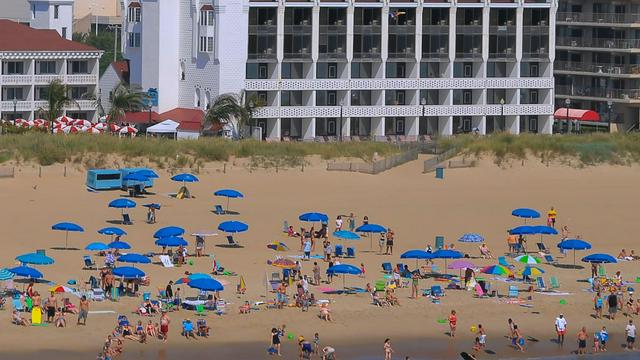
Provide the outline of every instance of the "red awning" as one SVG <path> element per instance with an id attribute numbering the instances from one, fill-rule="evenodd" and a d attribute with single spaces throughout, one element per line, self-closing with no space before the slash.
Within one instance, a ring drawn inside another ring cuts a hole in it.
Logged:
<path id="1" fill-rule="evenodd" d="M 591 121 L 601 121 L 600 115 L 596 111 L 591 110 L 559 108 L 555 111 L 554 116 L 556 120 L 568 120 Z"/>

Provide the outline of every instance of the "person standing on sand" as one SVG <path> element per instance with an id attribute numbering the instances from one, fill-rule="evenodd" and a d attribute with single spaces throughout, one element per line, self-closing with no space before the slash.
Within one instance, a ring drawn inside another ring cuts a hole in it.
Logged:
<path id="1" fill-rule="evenodd" d="M 583 326 L 577 336 L 578 344 L 578 348 L 577 353 L 578 355 L 582 355 L 586 354 L 586 349 L 588 337 L 588 333 L 587 332 L 586 327 Z"/>
<path id="2" fill-rule="evenodd" d="M 355 228 L 355 217 L 353 212 L 351 212 L 348 219 L 348 229 L 353 232 Z"/>
<path id="3" fill-rule="evenodd" d="M 58 303 L 54 292 L 51 292 L 49 297 L 48 297 L 46 305 L 47 315 L 47 321 L 48 323 L 52 323 L 55 317 Z"/>
<path id="4" fill-rule="evenodd" d="M 594 298 L 595 317 L 600 320 L 602 317 L 603 300 L 600 292 L 597 292 L 597 293 Z"/>
<path id="5" fill-rule="evenodd" d="M 417 299 L 418 297 L 418 291 L 419 281 L 420 277 L 418 271 L 414 271 L 412 275 L 412 288 L 411 299 Z"/>
<path id="6" fill-rule="evenodd" d="M 606 349 L 606 344 L 608 340 L 608 332 L 605 326 L 603 326 L 601 331 L 599 332 L 600 346 L 600 351 L 604 352 L 608 351 Z"/>
<path id="7" fill-rule="evenodd" d="M 281 346 L 280 337 L 280 331 L 276 328 L 272 328 L 271 335 L 271 346 L 276 350 L 276 354 L 277 356 L 281 356 L 280 350 Z"/>
<path id="8" fill-rule="evenodd" d="M 341 231 L 342 229 L 343 223 L 342 216 L 338 215 L 335 221 L 335 231 Z"/>
<path id="9" fill-rule="evenodd" d="M 611 320 L 615 320 L 615 316 L 617 312 L 618 303 L 618 299 L 617 296 L 613 290 L 608 297 L 607 302 L 608 300 L 608 305 L 609 319 Z"/>
<path id="10" fill-rule="evenodd" d="M 514 332 L 514 328 L 515 324 L 511 318 L 509 318 L 508 321 L 508 325 L 509 329 L 507 337 L 508 337 L 511 342 L 513 341 Z"/>
<path id="11" fill-rule="evenodd" d="M 549 226 L 555 228 L 556 220 L 557 216 L 557 212 L 554 208 L 553 205 L 548 212 L 547 215 L 547 226 Z"/>
<path id="12" fill-rule="evenodd" d="M 385 255 L 392 255 L 393 253 L 394 239 L 394 233 L 391 228 L 389 228 L 386 235 L 386 248 Z"/>
<path id="13" fill-rule="evenodd" d="M 484 349 L 486 346 L 486 333 L 482 325 L 483 324 L 478 324 L 477 329 L 477 334 L 479 341 L 479 342 L 481 349 Z"/>
<path id="14" fill-rule="evenodd" d="M 563 314 L 560 314 L 555 320 L 555 327 L 557 334 L 557 343 L 561 346 L 563 346 L 565 337 L 566 331 L 567 322 Z"/>
<path id="15" fill-rule="evenodd" d="M 519 352 L 525 352 L 524 345 L 525 345 L 525 341 L 524 337 L 521 333 L 517 325 L 514 324 L 513 327 L 514 328 L 513 333 L 513 337 L 514 341 L 513 341 L 517 348 Z"/>
<path id="16" fill-rule="evenodd" d="M 83 295 L 80 300 L 79 308 L 80 310 L 78 316 L 77 325 L 81 325 L 80 324 L 81 319 L 83 321 L 82 325 L 86 325 L 86 322 L 89 310 L 89 302 L 86 296 Z"/>
<path id="17" fill-rule="evenodd" d="M 452 310 L 448 318 L 448 320 L 450 328 L 450 334 L 449 332 L 450 337 L 455 337 L 455 333 L 457 325 L 457 318 L 456 311 L 454 310 Z"/>
<path id="18" fill-rule="evenodd" d="M 393 351 L 390 340 L 388 337 L 384 342 L 384 348 L 383 346 L 384 352 L 384 356 L 385 354 L 384 360 L 391 360 L 392 358 Z"/>
<path id="19" fill-rule="evenodd" d="M 634 350 L 634 346 L 636 335 L 636 328 L 634 324 L 633 325 L 633 320 L 629 320 L 628 324 L 625 329 L 626 335 L 626 349 L 629 350 Z"/>
<path id="20" fill-rule="evenodd" d="M 319 266 L 317 262 L 314 262 L 313 271 L 312 269 L 313 275 L 313 281 L 316 286 L 320 285 L 321 281 L 320 267 Z"/>
<path id="21" fill-rule="evenodd" d="M 168 339 L 168 335 L 169 329 L 170 320 L 168 316 L 166 311 L 163 311 L 161 316 L 160 323 L 160 330 L 161 336 L 164 342 L 166 343 Z"/>

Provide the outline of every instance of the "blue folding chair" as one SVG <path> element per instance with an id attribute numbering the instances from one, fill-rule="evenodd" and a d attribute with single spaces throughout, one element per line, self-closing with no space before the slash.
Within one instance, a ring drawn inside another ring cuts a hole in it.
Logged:
<path id="1" fill-rule="evenodd" d="M 391 263 L 385 262 L 386 263 L 382 263 L 382 266 L 383 272 L 391 274 L 393 271 Z"/>
<path id="2" fill-rule="evenodd" d="M 433 285 L 431 288 L 431 295 L 437 297 L 441 297 L 445 295 L 443 290 L 441 286 L 439 285 Z"/>
<path id="3" fill-rule="evenodd" d="M 355 258 L 355 249 L 352 247 L 348 247 L 347 249 L 347 253 L 346 257 L 351 258 Z"/>
<path id="4" fill-rule="evenodd" d="M 509 285 L 508 296 L 508 297 L 513 298 L 517 298 L 519 294 L 519 291 L 517 287 L 513 285 L 511 285 L 510 287 Z"/>
<path id="5" fill-rule="evenodd" d="M 122 223 L 124 225 L 131 225 L 133 224 L 130 218 L 130 215 L 125 213 L 123 214 L 122 215 L 123 220 Z"/>
<path id="6" fill-rule="evenodd" d="M 500 256 L 498 259 L 499 264 L 505 267 L 510 268 L 514 268 L 514 265 L 509 264 L 504 256 Z"/>
<path id="7" fill-rule="evenodd" d="M 557 262 L 553 257 L 553 256 L 548 254 L 544 256 L 545 261 L 549 264 L 556 264 Z"/>
<path id="8" fill-rule="evenodd" d="M 341 245 L 336 245 L 335 248 L 335 256 L 338 257 L 342 257 L 343 255 L 343 246 Z"/>
<path id="9" fill-rule="evenodd" d="M 225 212 L 221 205 L 215 205 L 215 208 L 214 213 L 218 215 L 222 215 L 226 213 Z"/>

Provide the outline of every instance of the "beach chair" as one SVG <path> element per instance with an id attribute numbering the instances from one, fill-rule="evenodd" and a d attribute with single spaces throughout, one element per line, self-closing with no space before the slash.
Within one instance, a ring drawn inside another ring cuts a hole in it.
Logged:
<path id="1" fill-rule="evenodd" d="M 552 255 L 548 254 L 544 256 L 545 261 L 549 264 L 557 264 L 557 262 L 553 257 Z"/>
<path id="2" fill-rule="evenodd" d="M 439 250 L 444 248 L 444 236 L 436 236 L 435 239 L 434 249 Z"/>
<path id="3" fill-rule="evenodd" d="M 391 263 L 385 262 L 387 263 L 382 263 L 382 266 L 383 272 L 391 274 L 393 271 Z"/>
<path id="4" fill-rule="evenodd" d="M 550 250 L 546 248 L 545 244 L 541 242 L 536 243 L 536 244 L 540 252 L 545 254 L 549 254 L 550 252 Z"/>
<path id="5" fill-rule="evenodd" d="M 197 335 L 203 337 L 208 337 L 209 335 L 209 328 L 207 325 L 206 319 L 197 319 Z"/>
<path id="6" fill-rule="evenodd" d="M 37 249 L 36 252 L 39 255 L 46 255 L 46 250 L 44 249 Z"/>
<path id="7" fill-rule="evenodd" d="M 285 233 L 288 233 L 289 229 L 289 225 L 287 220 L 284 220 L 283 223 L 283 227 L 282 231 Z"/>
<path id="8" fill-rule="evenodd" d="M 545 291 L 546 289 L 547 288 L 543 278 L 542 277 L 538 277 L 536 278 L 537 290 L 541 291 Z"/>
<path id="9" fill-rule="evenodd" d="M 551 289 L 558 289 L 560 287 L 559 282 L 557 278 L 558 277 L 552 276 L 551 275 L 550 280 Z"/>
<path id="10" fill-rule="evenodd" d="M 281 280 L 280 273 L 278 272 L 273 272 L 271 275 L 271 281 L 276 281 L 280 282 Z"/>
<path id="11" fill-rule="evenodd" d="M 524 252 L 524 250 L 521 244 L 517 243 L 516 242 L 513 246 L 515 254 L 519 254 L 520 252 Z"/>
<path id="12" fill-rule="evenodd" d="M 348 247 L 347 249 L 347 253 L 346 257 L 349 258 L 355 258 L 355 249 L 352 247 Z"/>
<path id="13" fill-rule="evenodd" d="M 130 218 L 130 215 L 126 213 L 123 213 L 122 216 L 122 225 L 131 225 L 133 224 Z"/>
<path id="14" fill-rule="evenodd" d="M 144 292 L 143 295 L 143 301 L 146 301 L 150 300 L 151 293 L 149 292 Z"/>
<path id="15" fill-rule="evenodd" d="M 509 264 L 504 256 L 500 256 L 498 259 L 499 264 L 505 267 L 512 269 L 514 268 L 514 265 Z"/>
<path id="16" fill-rule="evenodd" d="M 396 268 L 399 273 L 403 273 L 404 271 L 404 264 L 402 263 L 397 263 L 396 266 Z"/>
<path id="17" fill-rule="evenodd" d="M 97 269 L 95 261 L 88 255 L 84 255 L 83 258 L 84 264 L 84 268 L 82 269 L 88 270 Z"/>
<path id="18" fill-rule="evenodd" d="M 518 286 L 510 285 L 509 288 L 508 293 L 508 297 L 513 298 L 517 298 L 519 295 L 519 291 L 517 287 Z"/>
<path id="19" fill-rule="evenodd" d="M 431 290 L 430 292 L 431 296 L 437 297 L 441 297 L 445 295 L 443 290 L 441 286 L 439 285 L 433 285 L 435 286 L 431 286 Z"/>
<path id="20" fill-rule="evenodd" d="M 335 248 L 335 256 L 338 257 L 342 257 L 343 255 L 343 246 L 341 245 L 336 245 Z"/>
<path id="21" fill-rule="evenodd" d="M 385 291 L 386 285 L 386 281 L 384 280 L 377 280 L 375 283 L 375 290 L 378 291 Z"/>
<path id="22" fill-rule="evenodd" d="M 91 295 L 91 299 L 94 301 L 103 301 L 105 300 L 105 296 L 104 291 L 100 288 L 93 288 L 92 291 Z"/>
<path id="23" fill-rule="evenodd" d="M 214 213 L 218 215 L 223 215 L 225 214 L 225 210 L 223 209 L 221 205 L 217 204 L 215 207 Z"/>
<path id="24" fill-rule="evenodd" d="M 282 270 L 283 277 L 283 281 L 288 283 L 290 279 L 291 275 L 291 269 L 286 269 L 286 268 Z"/>
<path id="25" fill-rule="evenodd" d="M 234 239 L 232 235 L 230 235 L 226 236 L 229 245 L 236 247 L 238 247 L 240 246 Z"/>
<path id="26" fill-rule="evenodd" d="M 201 316 L 206 316 L 205 310 L 205 306 L 202 304 L 197 304 L 195 308 L 196 310 L 196 315 Z"/>
<path id="27" fill-rule="evenodd" d="M 223 300 L 218 300 L 216 303 L 216 313 L 219 315 L 225 314 L 226 312 L 226 302 Z"/>
<path id="28" fill-rule="evenodd" d="M 604 266 L 605 265 L 599 264 L 598 267 L 598 276 L 604 278 L 606 278 L 607 277 L 606 270 Z"/>

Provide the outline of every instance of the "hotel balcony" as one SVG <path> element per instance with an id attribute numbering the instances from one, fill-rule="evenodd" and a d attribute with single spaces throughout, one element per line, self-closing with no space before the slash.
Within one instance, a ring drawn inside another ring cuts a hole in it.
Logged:
<path id="1" fill-rule="evenodd" d="M 57 79 L 66 84 L 71 84 L 75 85 L 82 84 L 93 85 L 98 83 L 98 75 L 92 74 L 57 75 L 54 74 L 50 75 L 0 75 L 0 84 L 7 85 L 47 85 L 52 81 Z"/>
<path id="2" fill-rule="evenodd" d="M 30 101 L 17 101 L 15 108 L 16 111 L 31 111 L 36 109 L 38 109 L 33 107 L 33 103 Z M 1 105 L 2 112 L 13 112 L 14 110 L 14 105 L 13 101 L 3 101 L 2 100 Z"/>
<path id="3" fill-rule="evenodd" d="M 523 60 L 549 60 L 549 52 L 548 48 L 542 47 L 541 48 L 535 49 L 524 49 L 523 52 L 522 56 Z"/>
<path id="4" fill-rule="evenodd" d="M 561 85 L 556 87 L 556 97 L 586 100 L 604 101 L 611 100 L 617 102 L 640 103 L 640 89 L 618 89 L 596 88 L 588 86 L 575 86 Z"/>
<path id="5" fill-rule="evenodd" d="M 614 50 L 624 52 L 640 52 L 640 39 L 610 39 L 598 38 L 576 37 L 558 37 L 556 45 L 559 49 L 592 51 L 594 50 L 603 51 L 609 51 Z"/>
<path id="6" fill-rule="evenodd" d="M 577 62 L 555 61 L 554 64 L 554 71 L 561 74 L 590 75 L 604 77 L 625 77 L 640 78 L 640 64 L 621 65 L 606 63 L 591 63 Z"/>
<path id="7" fill-rule="evenodd" d="M 562 12 L 558 12 L 557 17 L 557 25 L 578 25 L 591 26 L 614 27 L 640 27 L 640 14 L 626 13 L 594 13 Z"/>

